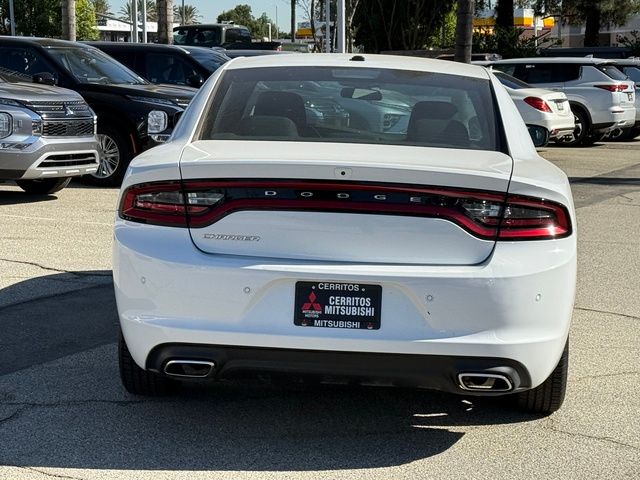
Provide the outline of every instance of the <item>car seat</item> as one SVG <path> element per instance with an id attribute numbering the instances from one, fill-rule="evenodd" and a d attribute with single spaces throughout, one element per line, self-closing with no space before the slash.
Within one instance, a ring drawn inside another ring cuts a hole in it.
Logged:
<path id="1" fill-rule="evenodd" d="M 407 132 L 407 142 L 450 145 L 462 148 L 467 148 L 470 143 L 469 134 L 467 129 L 462 122 L 452 119 L 459 112 L 454 104 L 443 101 L 423 101 L 415 104 L 410 117 Z"/>

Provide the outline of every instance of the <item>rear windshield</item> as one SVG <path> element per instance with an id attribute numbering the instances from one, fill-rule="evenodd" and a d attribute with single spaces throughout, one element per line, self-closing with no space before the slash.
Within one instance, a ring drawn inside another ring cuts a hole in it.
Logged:
<path id="1" fill-rule="evenodd" d="M 274 67 L 227 70 L 223 75 L 203 124 L 201 139 L 230 140 L 263 140 L 433 146 L 437 147 L 488 150 L 499 151 L 494 103 L 489 80 L 427 72 L 371 68 Z"/>
<path id="2" fill-rule="evenodd" d="M 523 89 L 532 88 L 530 85 L 512 76 L 500 71 L 493 71 L 495 75 L 502 84 L 512 89 Z"/>
<path id="3" fill-rule="evenodd" d="M 624 73 L 632 80 L 637 83 L 640 83 L 640 68 L 634 66 L 632 67 L 624 67 Z"/>
<path id="4" fill-rule="evenodd" d="M 597 69 L 606 74 L 606 75 L 614 80 L 622 81 L 628 79 L 627 75 L 625 74 L 616 67 L 612 65 L 597 65 Z"/>

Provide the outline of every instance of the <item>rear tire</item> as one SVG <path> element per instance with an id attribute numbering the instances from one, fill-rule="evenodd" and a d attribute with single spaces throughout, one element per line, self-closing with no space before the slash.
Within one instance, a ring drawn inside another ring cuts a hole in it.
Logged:
<path id="1" fill-rule="evenodd" d="M 119 367 L 121 380 L 123 385 L 128 392 L 136 395 L 149 396 L 164 396 L 176 390 L 178 384 L 170 379 L 161 376 L 153 372 L 148 371 L 141 368 L 136 364 L 131 355 L 121 332 L 120 331 L 118 346 Z"/>
<path id="2" fill-rule="evenodd" d="M 63 177 L 61 178 L 51 178 L 27 180 L 16 180 L 17 185 L 27 193 L 29 194 L 46 195 L 55 193 L 63 189 L 70 183 L 71 179 L 70 177 Z"/>
<path id="3" fill-rule="evenodd" d="M 575 127 L 573 135 L 569 135 L 558 138 L 554 140 L 557 145 L 565 147 L 576 147 L 584 144 L 585 139 L 588 138 L 589 131 L 591 127 L 587 115 L 580 109 L 574 107 L 573 111 L 575 123 Z"/>
<path id="4" fill-rule="evenodd" d="M 533 389 L 515 395 L 516 404 L 519 410 L 529 413 L 544 414 L 550 414 L 558 410 L 562 405 L 564 401 L 566 390 L 568 374 L 569 352 L 569 342 L 568 339 L 563 352 L 558 364 L 550 376 L 539 386 Z"/>

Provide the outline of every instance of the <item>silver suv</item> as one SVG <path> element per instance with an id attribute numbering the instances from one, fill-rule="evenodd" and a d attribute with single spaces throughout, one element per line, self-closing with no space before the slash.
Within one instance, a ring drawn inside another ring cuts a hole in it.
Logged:
<path id="1" fill-rule="evenodd" d="M 69 90 L 42 84 L 11 82 L 0 75 L 0 180 L 14 180 L 26 193 L 41 194 L 55 193 L 65 187 L 72 177 L 96 172 L 99 164 L 96 135 L 96 116 L 79 94 Z"/>
<path id="2" fill-rule="evenodd" d="M 592 58 L 525 58 L 497 61 L 491 63 L 492 68 L 502 71 L 536 87 L 565 92 L 575 117 L 576 128 L 574 134 L 557 139 L 556 143 L 568 145 L 590 145 L 615 129 L 625 129 L 633 127 L 636 115 L 635 104 L 635 85 L 608 60 Z"/>

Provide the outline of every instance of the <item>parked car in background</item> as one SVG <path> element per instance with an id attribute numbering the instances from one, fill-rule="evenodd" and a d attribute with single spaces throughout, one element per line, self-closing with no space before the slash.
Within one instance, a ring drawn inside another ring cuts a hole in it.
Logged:
<path id="1" fill-rule="evenodd" d="M 199 88 L 209 76 L 230 58 L 220 51 L 209 48 L 200 47 L 116 42 L 86 42 L 90 45 L 100 49 L 144 78 L 154 84 L 168 84 L 188 86 Z"/>
<path id="2" fill-rule="evenodd" d="M 522 58 L 497 61 L 491 63 L 493 68 L 502 71 L 531 85 L 537 87 L 564 92 L 569 100 L 575 119 L 576 126 L 574 135 L 557 138 L 556 143 L 569 146 L 578 145 L 590 145 L 599 140 L 606 134 L 617 128 L 626 129 L 634 126 L 636 114 L 635 103 L 635 88 L 632 82 L 613 65 L 611 61 L 593 58 L 559 58 Z"/>
<path id="3" fill-rule="evenodd" d="M 253 41 L 250 30 L 245 26 L 232 23 L 221 23 L 217 24 L 206 24 L 184 25 L 173 28 L 173 44 L 181 46 L 220 47 L 228 49 L 281 50 L 282 43 L 278 41 Z"/>
<path id="4" fill-rule="evenodd" d="M 562 138 L 567 135 L 574 135 L 575 124 L 573 115 L 566 95 L 561 92 L 535 88 L 501 71 L 494 70 L 493 73 L 507 90 L 527 126 L 536 125 L 545 128 L 549 133 L 549 139 Z"/>
<path id="5" fill-rule="evenodd" d="M 96 115 L 78 93 L 70 90 L 44 85 L 9 81 L 0 74 L 0 180 L 14 180 L 26 193 L 39 194 L 52 194 L 64 188 L 73 177 L 96 172 L 98 168 L 98 146 L 96 138 Z"/>
<path id="6" fill-rule="evenodd" d="M 169 142 L 137 157 L 122 186 L 114 232 L 113 274 L 121 333 L 119 344 L 120 377 L 126 389 L 134 394 L 158 395 L 180 386 L 180 380 L 218 380 L 248 373 L 308 375 L 325 380 L 423 387 L 470 395 L 506 395 L 525 412 L 549 414 L 562 406 L 567 382 L 568 338 L 576 281 L 575 211 L 566 174 L 537 155 L 519 112 L 498 80 L 483 67 L 432 60 L 391 56 L 336 54 L 246 58 L 224 64 L 187 110 Z M 404 128 L 387 132 L 378 108 L 348 110 L 349 116 L 368 115 L 356 129 L 349 124 L 309 124 L 303 91 L 322 92 L 322 99 L 376 104 L 386 98 L 409 105 L 409 118 Z"/>
<path id="7" fill-rule="evenodd" d="M 640 135 L 640 58 L 634 57 L 633 58 L 623 59 L 618 59 L 613 61 L 613 64 L 626 75 L 629 79 L 635 83 L 636 89 L 636 120 L 634 126 L 621 134 L 619 138 L 622 140 L 628 139 L 632 139 Z"/>
<path id="8" fill-rule="evenodd" d="M 0 40 L 0 67 L 28 81 L 61 86 L 78 92 L 98 116 L 98 140 L 100 144 L 100 167 L 88 178 L 97 183 L 107 185 L 119 185 L 130 161 L 134 156 L 168 138 L 177 120 L 198 90 L 188 87 L 153 85 L 97 48 L 85 44 L 52 39 L 2 36 Z"/>

